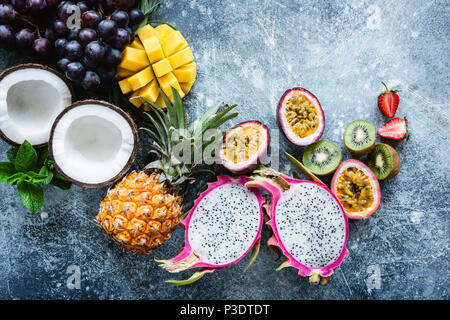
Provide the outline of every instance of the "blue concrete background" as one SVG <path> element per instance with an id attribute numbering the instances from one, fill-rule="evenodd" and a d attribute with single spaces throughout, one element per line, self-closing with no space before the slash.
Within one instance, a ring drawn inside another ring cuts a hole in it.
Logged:
<path id="1" fill-rule="evenodd" d="M 277 129 L 275 106 L 285 89 L 295 86 L 306 87 L 320 99 L 326 116 L 326 129 L 322 138 L 334 141 L 342 148 L 344 160 L 351 157 L 343 146 L 342 136 L 345 126 L 354 119 L 367 119 L 379 127 L 386 121 L 375 104 L 383 81 L 400 90 L 400 103 L 397 116 L 407 116 L 412 133 L 409 140 L 393 144 L 401 156 L 402 168 L 396 179 L 382 183 L 382 203 L 379 211 L 368 220 L 350 222 L 349 255 L 326 287 L 312 287 L 291 268 L 277 272 L 273 270 L 283 261 L 276 261 L 273 253 L 265 246 L 249 272 L 243 273 L 248 257 L 238 264 L 214 273 L 187 287 L 176 287 L 166 284 L 163 280 L 187 278 L 192 272 L 174 275 L 159 269 L 152 258 L 171 258 L 183 245 L 183 231 L 179 227 L 164 247 L 145 257 L 128 254 L 103 234 L 94 221 L 100 200 L 107 190 L 86 190 L 74 186 L 68 193 L 50 187 L 45 190 L 46 200 L 42 212 L 36 216 L 26 212 L 13 188 L 5 184 L 0 184 L 0 299 L 344 299 L 449 299 L 449 174 L 450 28 L 450 1 L 383 1 L 353 0 L 249 1 L 165 0 L 156 19 L 167 21 L 181 30 L 192 47 L 198 67 L 197 83 L 185 101 L 191 120 L 217 102 L 237 103 L 240 114 L 234 123 L 252 119 L 263 121 L 270 129 Z M 1 51 L 0 69 L 22 62 L 30 61 L 28 57 Z M 69 266 L 78 266 L 81 273 L 81 289 L 69 289 L 66 283 L 71 273 Z M 301 157 L 303 149 L 289 143 L 280 135 L 280 149 Z M 292 168 L 280 153 L 281 172 L 290 173 Z M 4 161 L 8 145 L 0 141 L 0 161 Z M 190 189 L 186 203 L 192 202 L 197 186 Z M 263 242 L 267 240 L 269 232 L 263 229 Z"/>

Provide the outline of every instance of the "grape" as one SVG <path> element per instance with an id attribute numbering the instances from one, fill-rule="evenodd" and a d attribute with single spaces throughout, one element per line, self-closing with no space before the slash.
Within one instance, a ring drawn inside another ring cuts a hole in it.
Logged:
<path id="1" fill-rule="evenodd" d="M 97 61 L 92 61 L 89 59 L 85 57 L 82 60 L 82 62 L 86 68 L 86 69 L 90 70 L 94 70 L 99 64 L 99 62 Z"/>
<path id="2" fill-rule="evenodd" d="M 42 57 L 47 55 L 49 51 L 51 44 L 49 40 L 44 38 L 39 38 L 34 41 L 33 48 L 34 51 L 37 55 Z"/>
<path id="3" fill-rule="evenodd" d="M 129 21 L 129 16 L 127 12 L 123 11 L 116 11 L 111 15 L 110 19 L 116 22 L 118 26 L 122 28 L 128 25 Z"/>
<path id="4" fill-rule="evenodd" d="M 78 34 L 78 38 L 80 43 L 84 46 L 93 41 L 97 40 L 97 34 L 95 30 L 90 28 L 82 28 Z"/>
<path id="5" fill-rule="evenodd" d="M 106 15 L 110 15 L 111 14 L 115 11 L 114 0 L 103 0 L 102 3 L 102 9 Z"/>
<path id="6" fill-rule="evenodd" d="M 13 6 L 10 4 L 0 4 L 0 22 L 3 23 L 8 24 L 12 23 L 15 19 L 15 12 Z"/>
<path id="7" fill-rule="evenodd" d="M 65 57 L 73 61 L 77 61 L 81 59 L 83 56 L 83 48 L 81 44 L 77 41 L 75 40 L 71 40 L 66 44 L 65 49 Z"/>
<path id="8" fill-rule="evenodd" d="M 67 68 L 67 65 L 71 63 L 71 61 L 70 60 L 66 58 L 61 58 L 63 59 L 58 60 L 57 65 L 58 69 L 62 72 L 65 72 Z"/>
<path id="9" fill-rule="evenodd" d="M 111 40 L 116 36 L 118 27 L 116 22 L 112 20 L 102 20 L 99 24 L 97 30 L 98 35 L 104 40 L 106 41 Z"/>
<path id="10" fill-rule="evenodd" d="M 112 46 L 117 49 L 122 50 L 129 44 L 130 40 L 130 35 L 127 30 L 126 30 L 122 28 L 118 28 L 117 33 L 117 34 L 113 40 L 112 41 Z"/>
<path id="11" fill-rule="evenodd" d="M 100 77 L 95 72 L 91 71 L 87 71 L 81 83 L 82 87 L 86 90 L 93 90 L 97 89 L 100 85 L 101 81 Z"/>
<path id="12" fill-rule="evenodd" d="M 86 46 L 84 51 L 86 59 L 87 59 L 92 62 L 98 64 L 103 58 L 105 56 L 106 50 L 105 46 L 100 42 L 98 41 L 95 41 L 91 42 Z"/>
<path id="13" fill-rule="evenodd" d="M 60 38 L 55 41 L 54 45 L 58 56 L 61 57 L 64 55 L 65 51 L 65 46 L 67 45 L 68 41 L 68 40 L 64 38 Z"/>
<path id="14" fill-rule="evenodd" d="M 52 42 L 55 40 L 55 34 L 53 29 L 51 28 L 46 28 L 45 30 L 44 37 L 48 39 Z"/>
<path id="15" fill-rule="evenodd" d="M 21 48 L 31 48 L 35 40 L 35 38 L 34 34 L 30 29 L 26 28 L 20 30 L 20 31 L 16 33 L 15 38 L 16 44 Z"/>
<path id="16" fill-rule="evenodd" d="M 71 1 L 63 1 L 58 5 L 58 9 L 57 11 L 59 19 L 66 21 L 71 14 L 75 11 L 75 8 L 72 8 L 76 5 Z"/>
<path id="17" fill-rule="evenodd" d="M 25 8 L 27 11 L 28 12 L 32 13 L 36 13 L 46 8 L 47 4 L 45 0 L 26 0 L 25 4 Z"/>
<path id="18" fill-rule="evenodd" d="M 86 71 L 83 65 L 79 62 L 71 62 L 66 66 L 66 70 L 65 74 L 68 79 L 72 81 L 80 81 L 84 76 Z"/>
<path id="19" fill-rule="evenodd" d="M 130 42 L 128 43 L 132 43 L 133 42 L 135 38 L 135 34 L 130 26 L 126 26 L 124 29 L 129 33 L 130 37 Z"/>
<path id="20" fill-rule="evenodd" d="M 11 0 L 11 4 L 13 5 L 14 9 L 15 9 L 20 12 L 23 13 L 25 12 L 25 6 L 26 0 Z"/>
<path id="21" fill-rule="evenodd" d="M 122 56 L 120 51 L 114 48 L 108 47 L 110 48 L 107 48 L 103 62 L 106 66 L 113 67 L 115 67 L 120 64 L 121 60 L 122 60 Z"/>
<path id="22" fill-rule="evenodd" d="M 6 48 L 11 46 L 13 44 L 14 40 L 13 30 L 11 26 L 7 25 L 0 25 L 0 47 Z"/>
<path id="23" fill-rule="evenodd" d="M 106 66 L 104 65 L 102 65 L 96 69 L 103 83 L 107 83 L 113 80 L 115 76 L 116 72 L 115 68 Z"/>
<path id="24" fill-rule="evenodd" d="M 81 28 L 75 27 L 71 28 L 70 27 L 69 32 L 67 38 L 69 40 L 78 40 L 78 37 L 80 29 Z"/>
<path id="25" fill-rule="evenodd" d="M 79 8 L 80 9 L 80 13 L 82 14 L 87 11 L 89 10 L 89 4 L 85 1 L 81 1 L 76 4 Z"/>
<path id="26" fill-rule="evenodd" d="M 96 29 L 98 25 L 102 19 L 102 17 L 99 12 L 92 10 L 90 10 L 83 13 L 81 18 L 83 27 L 88 28 Z"/>
<path id="27" fill-rule="evenodd" d="M 63 37 L 67 34 L 68 30 L 65 22 L 61 20 L 55 20 L 53 23 L 53 28 L 55 32 L 58 37 Z"/>
<path id="28" fill-rule="evenodd" d="M 138 25 L 142 23 L 144 21 L 145 17 L 141 10 L 138 9 L 138 8 L 134 8 L 130 10 L 129 14 L 130 20 L 130 24 L 133 25 Z"/>
<path id="29" fill-rule="evenodd" d="M 133 8 L 135 4 L 135 0 L 114 0 L 114 5 L 116 9 L 116 10 L 120 10 L 129 11 Z"/>

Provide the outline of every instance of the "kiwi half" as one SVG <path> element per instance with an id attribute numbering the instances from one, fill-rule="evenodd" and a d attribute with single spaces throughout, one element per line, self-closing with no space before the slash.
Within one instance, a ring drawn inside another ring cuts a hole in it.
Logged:
<path id="1" fill-rule="evenodd" d="M 332 142 L 327 140 L 321 140 L 308 146 L 304 153 L 302 158 L 303 162 L 303 165 L 313 173 L 320 176 L 327 175 L 335 171 L 341 161 L 342 156 L 340 148 Z"/>
<path id="2" fill-rule="evenodd" d="M 377 144 L 367 157 L 366 162 L 367 165 L 373 172 L 379 180 L 390 179 L 395 177 L 399 173 L 401 165 L 400 159 L 398 154 L 396 150 L 390 146 L 386 144 Z"/>
<path id="3" fill-rule="evenodd" d="M 376 128 L 370 122 L 363 120 L 357 120 L 350 123 L 346 128 L 344 132 L 344 143 L 349 152 L 355 155 L 363 155 L 368 153 L 375 147 L 376 139 Z"/>

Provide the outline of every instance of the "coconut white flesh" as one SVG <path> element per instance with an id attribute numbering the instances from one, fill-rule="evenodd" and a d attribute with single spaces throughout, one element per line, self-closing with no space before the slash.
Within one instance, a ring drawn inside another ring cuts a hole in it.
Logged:
<path id="1" fill-rule="evenodd" d="M 21 144 L 24 140 L 28 140 L 32 145 L 47 143 L 50 135 L 50 131 L 54 121 L 61 111 L 72 103 L 72 98 L 70 89 L 62 79 L 50 71 L 34 68 L 19 69 L 5 76 L 0 83 L 0 130 L 11 140 L 16 143 Z"/>
<path id="2" fill-rule="evenodd" d="M 226 265 L 236 260 L 244 255 L 250 248 L 253 242 L 257 236 L 260 224 L 260 214 L 258 201 L 256 196 L 244 186 L 236 184 L 225 184 L 215 189 L 206 195 L 198 205 L 190 221 L 188 232 L 188 240 L 193 251 L 200 255 L 201 261 L 207 263 L 215 265 Z"/>
<path id="3" fill-rule="evenodd" d="M 345 242 L 346 232 L 345 218 L 337 202 L 330 193 L 315 184 L 309 183 L 302 183 L 296 185 L 278 201 L 275 220 L 281 241 L 287 250 L 297 261 L 306 266 L 311 267 L 324 267 L 335 261 L 341 253 Z"/>
<path id="4" fill-rule="evenodd" d="M 103 105 L 87 104 L 73 108 L 62 116 L 55 127 L 52 143 L 52 151 L 56 163 L 65 174 L 75 180 L 87 184 L 97 184 L 105 182 L 117 176 L 127 164 L 133 151 L 135 141 L 132 129 L 126 119 L 119 113 Z"/>

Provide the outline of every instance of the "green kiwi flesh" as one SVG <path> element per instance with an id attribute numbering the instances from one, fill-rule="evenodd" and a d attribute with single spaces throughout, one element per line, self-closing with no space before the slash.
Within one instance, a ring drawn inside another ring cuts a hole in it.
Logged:
<path id="1" fill-rule="evenodd" d="M 302 160 L 304 166 L 314 174 L 321 176 L 330 174 L 336 170 L 341 161 L 342 156 L 340 148 L 332 142 L 327 140 L 321 140 L 308 146 L 303 155 Z"/>
<path id="2" fill-rule="evenodd" d="M 355 155 L 363 155 L 368 153 L 374 148 L 376 141 L 376 128 L 370 122 L 363 120 L 357 120 L 350 123 L 346 128 L 344 132 L 344 143 L 349 152 Z"/>
<path id="3" fill-rule="evenodd" d="M 390 179 L 395 177 L 399 173 L 401 164 L 399 156 L 396 150 L 390 146 L 386 144 L 377 144 L 374 148 L 368 155 L 366 161 L 367 166 L 370 168 L 379 180 Z"/>
<path id="4" fill-rule="evenodd" d="M 322 185 L 326 186 L 322 181 L 309 170 L 298 160 L 293 156 L 285 151 L 285 155 L 291 162 L 295 166 L 304 174 L 313 181 Z M 300 176 L 294 171 L 293 172 L 293 177 L 300 180 Z"/>

